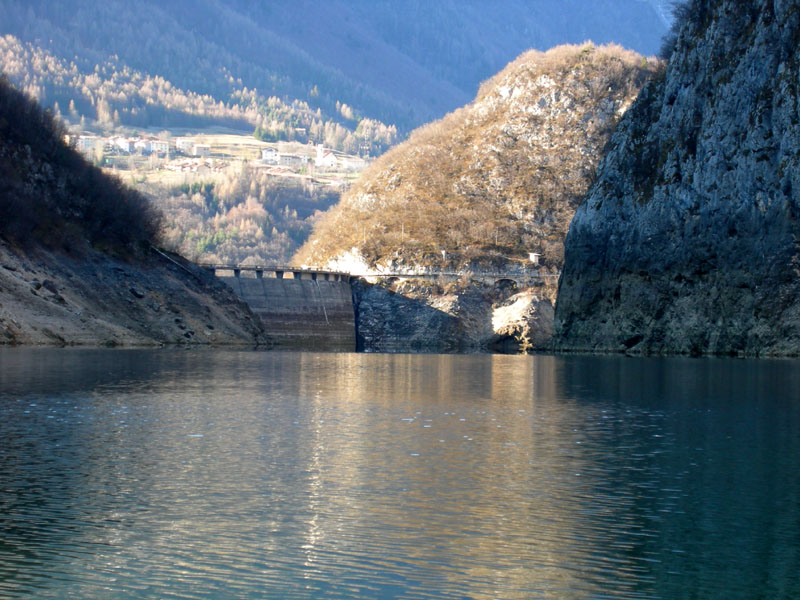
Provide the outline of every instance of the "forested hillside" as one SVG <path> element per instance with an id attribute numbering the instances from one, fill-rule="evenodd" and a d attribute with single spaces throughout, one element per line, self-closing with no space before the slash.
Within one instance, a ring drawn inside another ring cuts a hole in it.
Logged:
<path id="1" fill-rule="evenodd" d="M 62 114 L 69 114 L 71 100 L 75 111 L 89 119 L 140 127 L 196 126 L 211 122 L 247 128 L 281 139 L 297 136 L 322 142 L 309 129 L 342 127 L 349 134 L 374 141 L 374 153 L 392 141 L 390 129 L 382 130 L 383 124 L 407 131 L 469 101 L 481 81 L 499 71 L 507 62 L 529 47 L 544 49 L 563 42 L 615 41 L 649 55 L 655 52 L 666 26 L 651 4 L 638 0 L 561 0 L 484 2 L 477 0 L 444 0 L 433 3 L 418 0 L 361 2 L 300 0 L 286 5 L 242 0 L 221 3 L 210 0 L 188 0 L 124 2 L 120 0 L 90 1 L 0 0 L 0 34 L 7 34 L 1 65 L 16 85 L 33 93 L 46 107 L 57 101 Z"/>
<path id="2" fill-rule="evenodd" d="M 590 184 L 605 147 L 619 118 L 660 63 L 615 46 L 595 47 L 589 44 L 560 46 L 543 53 L 535 51 L 526 52 L 483 86 L 474 102 L 436 122 L 416 130 L 408 139 L 377 159 L 335 208 L 326 214 L 296 258 L 303 264 L 341 266 L 354 259 L 371 267 L 446 265 L 462 269 L 527 261 L 529 252 L 540 253 L 545 266 L 559 270 L 563 259 L 563 242 L 572 215 Z"/>
<path id="3" fill-rule="evenodd" d="M 125 253 L 134 251 L 138 245 L 155 241 L 160 229 L 160 218 L 145 197 L 85 161 L 83 157 L 63 142 L 64 132 L 62 125 L 30 98 L 12 87 L 6 78 L 0 76 L 0 236 L 20 244 L 34 244 L 45 243 L 53 247 L 73 249 L 89 244 L 109 250 Z"/>
<path id="4" fill-rule="evenodd" d="M 0 63 L 4 73 L 17 87 L 51 108 L 55 115 L 74 125 L 109 131 L 121 126 L 159 129 L 223 127 L 255 134 L 257 138 L 267 141 L 295 140 L 323 144 L 330 148 L 355 153 L 379 154 L 393 144 L 397 137 L 396 128 L 372 119 L 358 117 L 350 106 L 336 102 L 334 117 L 325 117 L 320 109 L 313 110 L 307 101 L 282 99 L 275 96 L 265 97 L 245 87 L 233 90 L 225 102 L 210 94 L 202 94 L 178 87 L 160 75 L 154 76 L 129 68 L 115 54 L 100 64 L 79 66 L 83 61 L 61 59 L 52 53 L 30 43 L 24 43 L 12 35 L 0 36 Z"/>
<path id="5" fill-rule="evenodd" d="M 204 263 L 247 264 L 287 264 L 291 256 L 308 237 L 317 216 L 339 200 L 339 189 L 331 186 L 296 179 L 272 177 L 262 170 L 245 167 L 240 172 L 230 170 L 215 181 L 199 182 L 170 188 L 156 187 L 147 190 L 164 213 L 164 245 L 191 259 Z"/>

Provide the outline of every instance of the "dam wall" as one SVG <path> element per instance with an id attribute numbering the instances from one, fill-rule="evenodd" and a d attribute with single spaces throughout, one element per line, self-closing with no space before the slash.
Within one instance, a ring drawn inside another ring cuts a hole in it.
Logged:
<path id="1" fill-rule="evenodd" d="M 268 336 L 277 348 L 317 350 L 356 351 L 355 313 L 349 277 L 328 278 L 309 273 L 269 273 L 242 270 L 236 273 L 217 272 L 217 276 L 248 304 L 253 313 L 261 319 Z"/>

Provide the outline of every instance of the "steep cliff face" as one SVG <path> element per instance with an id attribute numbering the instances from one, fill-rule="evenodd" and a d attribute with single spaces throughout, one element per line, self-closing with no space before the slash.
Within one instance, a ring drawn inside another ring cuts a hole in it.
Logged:
<path id="1" fill-rule="evenodd" d="M 372 285 L 358 279 L 353 285 L 357 322 L 357 347 L 359 351 L 376 352 L 472 352 L 492 350 L 511 352 L 545 349 L 549 343 L 552 330 L 553 308 L 545 286 L 517 290 L 509 281 L 491 285 L 475 283 L 467 284 L 457 283 L 441 284 L 428 281 L 410 280 Z"/>
<path id="2" fill-rule="evenodd" d="M 122 260 L 86 247 L 78 254 L 67 254 L 40 246 L 18 247 L 0 238 L 0 345 L 118 346 L 203 345 L 267 346 L 271 343 L 260 322 L 244 302 L 213 275 L 175 255 L 153 253 L 145 258 Z"/>
<path id="3" fill-rule="evenodd" d="M 556 312 L 555 332 L 557 349 L 667 353 L 796 354 L 800 351 L 800 50 L 800 2 L 796 0 L 695 0 L 683 5 L 675 48 L 663 76 L 647 86 L 622 120 L 599 169 L 597 179 L 575 215 L 568 234 Z"/>

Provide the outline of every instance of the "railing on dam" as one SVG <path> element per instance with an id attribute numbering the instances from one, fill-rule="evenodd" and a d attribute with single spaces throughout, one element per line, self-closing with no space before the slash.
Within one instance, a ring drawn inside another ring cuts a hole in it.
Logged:
<path id="1" fill-rule="evenodd" d="M 465 278 L 490 284 L 505 280 L 512 280 L 518 285 L 557 282 L 560 273 L 549 273 L 536 269 L 529 269 L 508 271 L 422 269 L 412 269 L 392 271 L 371 271 L 355 273 L 288 266 L 262 265 L 208 264 L 201 264 L 202 267 L 212 271 L 215 275 L 219 272 L 232 272 L 235 277 L 240 277 L 242 272 L 253 272 L 258 279 L 263 278 L 338 281 L 350 282 L 352 278 L 360 277 L 368 279 L 421 279 L 455 281 Z"/>
<path id="2" fill-rule="evenodd" d="M 420 279 L 454 281 L 465 279 L 487 283 L 494 283 L 505 280 L 510 280 L 520 285 L 547 282 L 557 282 L 560 273 L 546 273 L 536 270 L 495 271 L 469 270 L 458 271 L 454 270 L 416 270 L 410 269 L 401 271 L 389 272 L 384 271 L 360 273 L 358 276 L 366 278 L 389 279 Z"/>
<path id="3" fill-rule="evenodd" d="M 216 275 L 221 271 L 232 272 L 235 277 L 240 277 L 242 272 L 254 272 L 257 279 L 265 277 L 279 279 L 285 279 L 337 281 L 349 282 L 352 276 L 348 273 L 336 271 L 322 270 L 314 270 L 288 266 L 244 265 L 220 264 L 200 264 L 199 266 L 211 271 Z"/>

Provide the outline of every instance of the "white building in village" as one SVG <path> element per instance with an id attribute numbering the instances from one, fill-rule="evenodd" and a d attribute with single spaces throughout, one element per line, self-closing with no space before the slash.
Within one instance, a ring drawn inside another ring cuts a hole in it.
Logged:
<path id="1" fill-rule="evenodd" d="M 285 153 L 281 153 L 278 157 L 278 165 L 293 168 L 300 168 L 306 165 L 309 161 L 308 157 L 301 155 Z"/>
<path id="2" fill-rule="evenodd" d="M 120 151 L 127 153 L 131 153 L 135 151 L 135 144 L 136 140 L 133 138 L 118 137 L 113 140 L 114 146 Z"/>
<path id="3" fill-rule="evenodd" d="M 261 157 L 263 162 L 267 164 L 274 165 L 278 164 L 278 152 L 276 148 L 272 147 L 268 147 L 261 150 Z"/>
<path id="4" fill-rule="evenodd" d="M 154 139 L 139 139 L 134 142 L 134 147 L 135 151 L 143 155 L 157 154 L 158 155 L 166 155 L 169 150 L 169 144 L 165 141 Z"/>
<path id="5" fill-rule="evenodd" d="M 150 141 L 150 152 L 153 154 L 162 155 L 166 155 L 169 151 L 169 144 L 167 141 L 154 139 Z"/>
<path id="6" fill-rule="evenodd" d="M 315 161 L 315 167 L 319 169 L 332 169 L 338 165 L 338 160 L 331 150 L 326 150 L 322 144 L 318 144 L 316 151 L 317 150 Z"/>
<path id="7" fill-rule="evenodd" d="M 134 142 L 134 150 L 138 153 L 143 155 L 150 154 L 151 151 L 150 146 L 150 142 L 147 140 L 143 140 L 139 139 Z"/>
<path id="8" fill-rule="evenodd" d="M 92 136 L 82 135 L 76 138 L 75 145 L 76 150 L 84 154 L 91 154 L 102 141 L 98 136 Z"/>
<path id="9" fill-rule="evenodd" d="M 183 138 L 175 138 L 175 144 L 176 150 L 185 154 L 191 154 L 193 150 L 195 144 L 192 138 L 181 137 Z"/>

